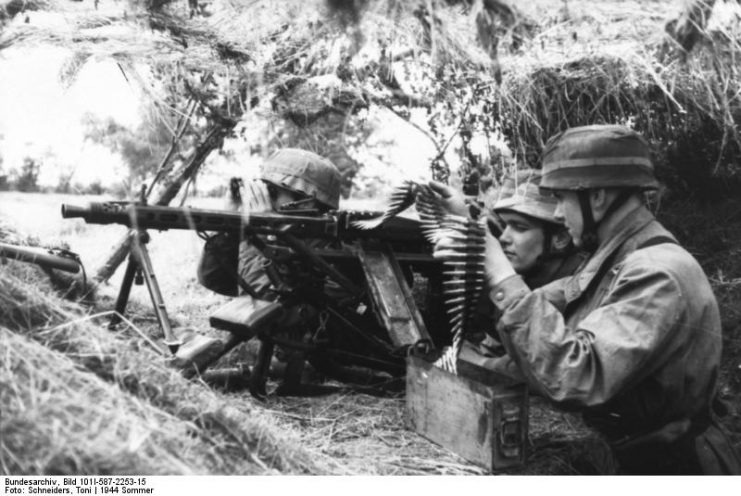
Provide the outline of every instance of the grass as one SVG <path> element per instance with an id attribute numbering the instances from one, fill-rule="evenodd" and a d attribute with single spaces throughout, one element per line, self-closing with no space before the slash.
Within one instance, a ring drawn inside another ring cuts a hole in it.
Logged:
<path id="1" fill-rule="evenodd" d="M 116 333 L 107 330 L 96 309 L 82 307 L 56 297 L 42 273 L 28 264 L 9 262 L 0 272 L 0 323 L 4 357 L 2 371 L 2 471 L 17 474 L 90 473 L 194 474 L 347 473 L 346 469 L 330 458 L 305 448 L 298 441 L 300 433 L 276 424 L 268 413 L 248 395 L 237 399 L 220 395 L 198 381 L 186 381 L 144 337 L 160 338 L 149 308 L 136 301 L 132 318 L 135 324 Z M 183 290 L 174 307 L 193 307 L 205 313 L 210 302 Z M 115 239 L 106 235 L 94 243 L 96 227 L 83 234 L 84 244 L 79 245 L 91 253 Z M 61 223 L 49 211 L 40 219 L 53 219 L 50 223 L 35 222 L 36 234 Z M 184 257 L 188 245 L 170 245 L 170 256 Z M 24 203 L 35 196 L 49 209 L 59 200 L 27 194 Z M 104 299 L 100 306 L 110 308 L 111 301 Z M 179 272 L 180 282 L 192 276 Z"/>
<path id="2" fill-rule="evenodd" d="M 196 473 L 262 474 L 267 473 L 334 473 L 337 469 L 333 461 L 306 450 L 297 444 L 297 436 L 289 430 L 279 429 L 266 414 L 249 402 L 229 402 L 198 381 L 186 382 L 140 334 L 112 333 L 93 316 L 82 314 L 77 306 L 45 292 L 38 281 L 17 279 L 10 267 L 0 274 L 0 307 L 2 318 L 4 350 L 8 350 L 2 377 L 4 398 L 2 449 L 9 473 Z M 121 446 L 129 446 L 139 437 L 152 440 L 153 446 L 166 451 L 161 457 L 174 463 L 156 464 L 147 459 L 147 446 L 132 448 L 128 461 L 119 461 Z M 55 446 L 60 455 L 40 460 L 35 447 L 45 450 L 44 446 Z M 29 446 L 25 438 L 40 440 Z"/>
<path id="3" fill-rule="evenodd" d="M 198 429 L 191 423 L 173 416 L 145 402 L 137 401 L 116 386 L 80 369 L 71 358 L 4 328 L 0 328 L 0 342 L 4 351 L 0 379 L 3 410 L 2 432 L 3 472 L 9 474 L 139 473 L 187 475 L 212 472 L 220 463 L 215 449 L 201 436 L 192 435 Z"/>

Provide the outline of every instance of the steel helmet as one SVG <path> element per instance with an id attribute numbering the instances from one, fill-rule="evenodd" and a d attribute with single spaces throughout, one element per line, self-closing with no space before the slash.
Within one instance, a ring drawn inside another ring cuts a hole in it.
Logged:
<path id="1" fill-rule="evenodd" d="M 334 164 L 328 160 L 312 152 L 305 150 L 290 148 L 276 150 L 261 166 L 261 179 L 269 184 L 313 197 L 318 201 L 331 209 L 339 209 L 340 187 L 340 173 Z"/>
<path id="2" fill-rule="evenodd" d="M 563 224 L 556 220 L 554 215 L 558 201 L 550 193 L 540 191 L 539 186 L 541 179 L 541 172 L 530 169 L 518 171 L 510 177 L 506 178 L 500 190 L 500 196 L 494 205 L 493 210 L 498 213 L 508 211 L 529 216 L 544 222 L 561 225 Z"/>
<path id="3" fill-rule="evenodd" d="M 592 125 L 572 128 L 558 134 L 549 140 L 544 148 L 541 189 L 582 190 L 596 188 L 622 188 L 655 189 L 659 187 L 655 176 L 648 143 L 640 134 L 626 127 L 617 125 Z"/>

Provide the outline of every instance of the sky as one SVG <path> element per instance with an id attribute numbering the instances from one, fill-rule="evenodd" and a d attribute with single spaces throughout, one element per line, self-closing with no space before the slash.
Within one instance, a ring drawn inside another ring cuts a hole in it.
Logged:
<path id="1" fill-rule="evenodd" d="M 109 60 L 87 62 L 69 89 L 60 83 L 59 72 L 71 52 L 60 48 L 41 47 L 30 49 L 4 49 L 0 55 L 0 144 L 3 161 L 2 167 L 6 171 L 21 164 L 26 156 L 42 158 L 47 162 L 47 167 L 43 167 L 39 182 L 43 185 L 53 186 L 57 184 L 60 168 L 76 167 L 73 182 L 87 183 L 99 180 L 104 184 L 117 181 L 117 168 L 122 166 L 120 158 L 105 147 L 84 140 L 81 118 L 85 113 L 93 113 L 102 118 L 111 117 L 123 125 L 134 127 L 139 123 L 139 98 L 134 87 L 128 84 L 116 64 Z"/>

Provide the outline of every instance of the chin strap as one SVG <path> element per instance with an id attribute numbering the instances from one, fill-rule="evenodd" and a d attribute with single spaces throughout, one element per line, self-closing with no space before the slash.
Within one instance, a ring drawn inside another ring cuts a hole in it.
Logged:
<path id="1" fill-rule="evenodd" d="M 597 228 L 597 224 L 594 219 L 589 199 L 590 190 L 579 190 L 577 193 L 581 209 L 583 224 L 581 237 L 582 249 L 589 252 L 595 251 L 598 245 Z"/>
<path id="2" fill-rule="evenodd" d="M 526 273 L 521 275 L 528 276 L 536 274 L 543 270 L 546 264 L 552 260 L 565 257 L 572 253 L 575 248 L 571 242 L 565 249 L 554 249 L 553 245 L 553 241 L 556 236 L 559 229 L 566 229 L 561 226 L 557 228 L 551 225 L 544 225 L 543 230 L 544 232 L 543 247 L 542 253 L 538 256 L 532 268 Z"/>
<path id="3" fill-rule="evenodd" d="M 594 252 L 599 245 L 597 233 L 599 225 L 609 218 L 619 208 L 630 198 L 634 191 L 630 189 L 622 189 L 613 202 L 609 205 L 602 218 L 599 222 L 595 222 L 589 199 L 590 190 L 579 190 L 577 193 L 581 209 L 583 221 L 582 240 L 582 249 L 588 252 Z"/>

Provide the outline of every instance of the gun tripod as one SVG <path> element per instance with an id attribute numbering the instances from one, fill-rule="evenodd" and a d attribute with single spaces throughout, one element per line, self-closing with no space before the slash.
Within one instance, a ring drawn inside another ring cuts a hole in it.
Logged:
<path id="1" fill-rule="evenodd" d="M 183 342 L 174 335 L 159 286 L 155 275 L 146 245 L 150 239 L 149 234 L 143 230 L 136 230 L 130 234 L 131 238 L 131 247 L 128 262 L 121 287 L 117 298 L 115 308 L 116 312 L 112 317 L 108 328 L 114 328 L 122 320 L 129 298 L 133 282 L 139 285 L 146 283 L 159 325 L 163 332 L 165 343 L 174 355 Z"/>

